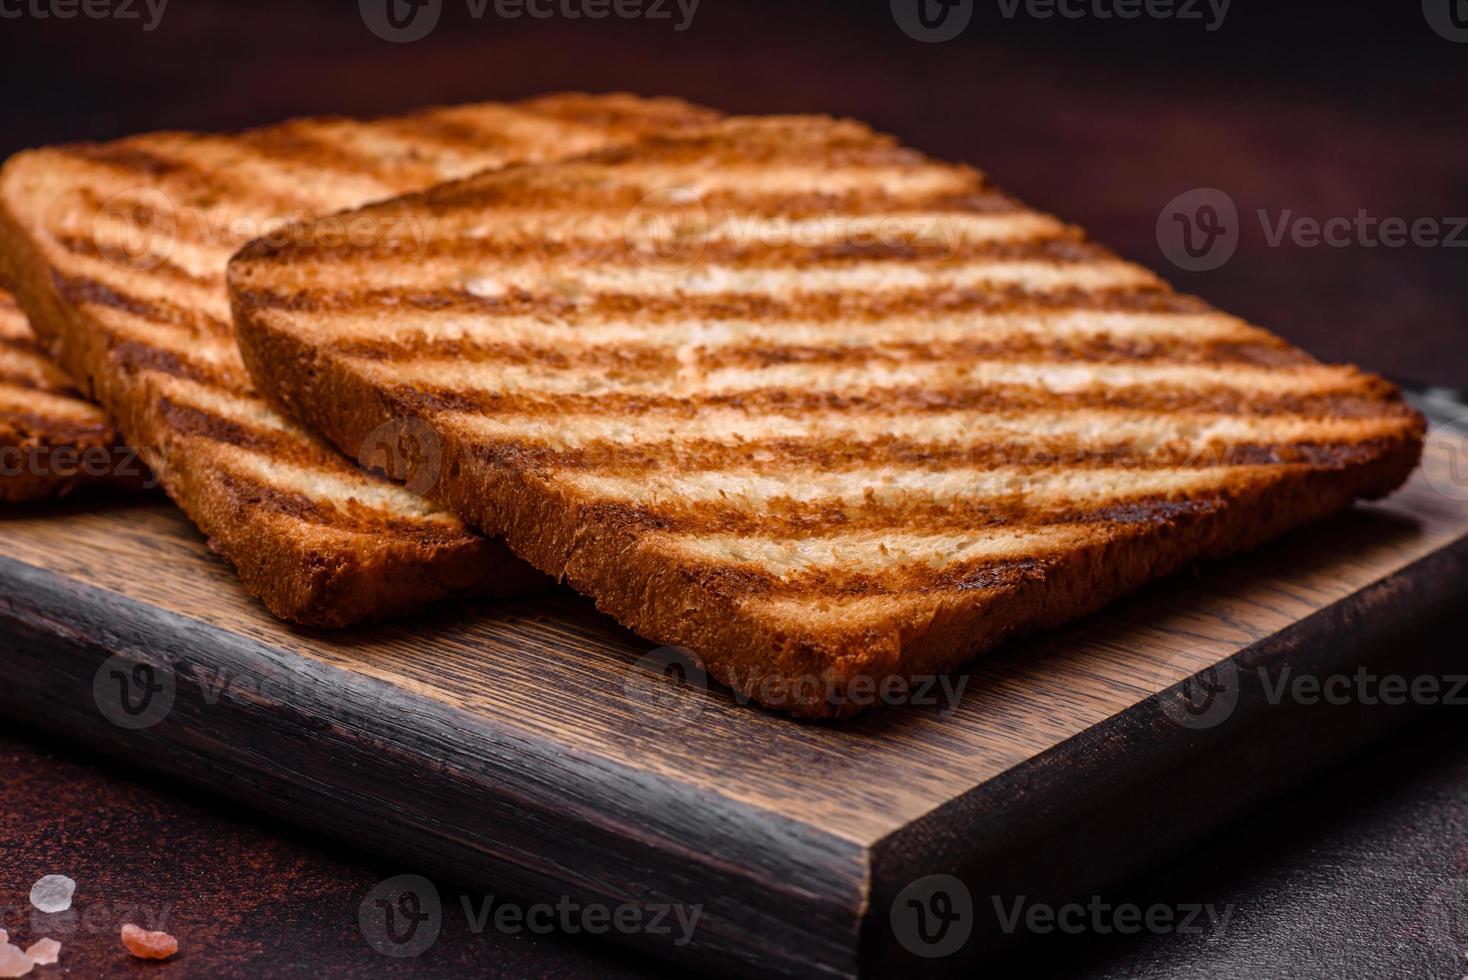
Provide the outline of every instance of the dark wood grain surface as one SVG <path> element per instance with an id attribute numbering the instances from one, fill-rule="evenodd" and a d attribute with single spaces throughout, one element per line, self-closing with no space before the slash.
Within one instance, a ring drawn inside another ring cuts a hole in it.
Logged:
<path id="1" fill-rule="evenodd" d="M 707 3 L 688 32 L 644 22 L 476 21 L 450 11 L 433 37 L 416 45 L 389 46 L 363 31 L 350 4 L 306 10 L 299 4 L 178 4 L 151 34 L 114 22 L 6 20 L 0 33 L 0 78 L 8 91 L 28 93 L 0 114 L 0 151 L 64 138 L 103 138 L 165 125 L 238 126 L 307 110 L 383 111 L 434 101 L 510 96 L 569 86 L 674 92 L 737 111 L 823 110 L 860 114 L 935 153 L 975 161 L 1033 202 L 1078 220 L 1132 257 L 1161 268 L 1185 287 L 1264 323 L 1323 356 L 1452 384 L 1468 377 L 1461 319 L 1468 291 L 1460 253 L 1445 248 L 1271 247 L 1251 224 L 1233 261 L 1212 273 L 1186 274 L 1168 267 L 1152 234 L 1157 214 L 1172 196 L 1198 186 L 1223 187 L 1247 215 L 1257 208 L 1327 217 L 1367 209 L 1377 216 L 1442 217 L 1463 211 L 1462 51 L 1427 31 L 1416 5 L 1335 5 L 1329 14 L 1238 3 L 1225 28 L 1211 35 L 1179 24 L 1076 24 L 983 18 L 960 41 L 924 46 L 899 35 L 885 9 L 863 15 L 842 4 Z M 196 828 L 198 845 L 156 856 L 156 864 L 184 877 L 222 866 L 198 855 L 228 852 L 235 825 L 179 804 L 189 815 L 161 814 L 160 826 Z M 293 962 L 344 975 L 381 970 L 305 927 L 260 934 L 294 952 Z M 1215 947 L 1186 950 L 1155 937 L 1154 976 L 1188 971 L 1165 966 L 1215 961 L 1220 976 L 1266 960 L 1230 957 Z M 97 842 L 121 819 L 68 797 L 50 823 Z M 22 752 L 0 776 L 4 804 L 21 798 L 10 774 L 86 781 L 79 771 Z M 417 965 L 428 974 L 452 972 L 453 960 L 487 970 L 482 937 L 443 940 L 443 959 Z M 322 914 L 317 890 L 286 894 L 270 913 L 300 924 Z M 604 964 L 579 952 L 543 960 L 542 972 L 600 972 Z M 1393 887 L 1389 874 L 1355 884 L 1357 903 Z M 1308 964 L 1329 960 L 1299 936 L 1284 945 Z M 1298 915 L 1327 916 L 1330 907 L 1300 901 Z M 20 889 L 6 864 L 4 904 Z M 535 973 L 531 956 L 503 976 Z M 265 865 L 288 870 L 290 857 L 266 857 Z M 212 961 L 195 959 L 185 969 L 207 974 Z M 1139 965 L 1122 957 L 1121 976 Z M 1257 889 L 1278 885 L 1260 873 Z M 331 864 L 313 853 L 306 865 Z"/>
<path id="2" fill-rule="evenodd" d="M 684 973 L 586 936 L 511 934 L 492 929 L 474 933 L 462 916 L 448 916 L 433 948 L 415 960 L 390 961 L 371 951 L 357 925 L 359 904 L 377 883 L 404 870 L 249 811 L 224 811 L 217 803 L 126 764 L 99 767 L 92 756 L 8 726 L 0 729 L 0 831 L 8 859 L 0 867 L 0 924 L 19 940 L 49 933 L 61 940 L 67 977 L 129 976 L 251 978 L 266 976 L 377 976 L 526 978 L 680 976 Z M 1457 980 L 1468 935 L 1468 734 L 1459 714 L 1445 708 L 1399 735 L 1288 792 L 1154 873 L 1100 893 L 1111 904 L 1233 907 L 1228 928 L 1219 933 L 1043 934 L 992 966 L 989 975 L 1073 976 L 1093 980 L 1209 980 L 1268 976 L 1409 977 Z M 130 962 L 117 939 L 120 918 L 159 919 L 181 939 L 181 956 L 170 966 Z M 44 871 L 61 871 L 78 879 L 77 911 L 91 913 L 72 922 L 32 920 L 23 907 L 30 883 Z M 484 891 L 463 889 L 479 902 Z"/>
<path id="3" fill-rule="evenodd" d="M 911 969 L 918 951 L 892 915 L 916 881 L 954 874 L 964 887 L 1057 902 L 1165 856 L 1327 758 L 1363 745 L 1411 711 L 1307 710 L 1308 702 L 1268 694 L 1280 676 L 1336 677 L 1362 670 L 1412 677 L 1442 673 L 1448 650 L 1410 635 L 1454 615 L 1468 564 L 1468 501 L 1451 492 L 1456 440 L 1434 436 L 1421 472 L 1395 496 L 1295 533 L 1255 553 L 1173 577 L 1072 626 L 1012 643 L 965 671 L 962 697 L 936 706 L 888 707 L 843 724 L 807 725 L 738 704 L 727 691 L 692 685 L 665 688 L 643 661 L 648 647 L 568 593 L 509 604 L 448 607 L 410 621 L 337 633 L 289 629 L 261 611 L 178 512 L 165 504 L 124 501 L 9 514 L 0 519 L 0 712 L 421 868 L 543 902 L 633 909 L 634 922 L 608 936 L 688 964 L 749 973 L 832 976 Z M 949 972 L 1014 938 L 996 919 L 974 918 L 971 939 L 937 964 Z M 700 917 L 683 932 L 647 927 L 682 913 Z"/>

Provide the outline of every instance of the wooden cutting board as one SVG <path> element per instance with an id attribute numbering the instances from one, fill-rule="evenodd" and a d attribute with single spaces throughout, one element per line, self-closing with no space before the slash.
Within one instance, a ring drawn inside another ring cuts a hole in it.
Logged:
<path id="1" fill-rule="evenodd" d="M 1449 647 L 1425 639 L 1458 612 L 1468 564 L 1468 489 L 1454 441 L 1434 437 L 1425 468 L 1401 494 L 1291 535 L 1255 555 L 1181 573 L 1066 629 L 1011 643 L 966 672 L 958 702 L 882 708 L 845 723 L 805 725 L 735 703 L 728 692 L 664 677 L 662 657 L 569 592 L 511 605 L 451 604 L 406 623 L 334 633 L 288 629 L 261 611 L 178 511 L 159 501 L 81 502 L 0 517 L 0 713 L 390 856 L 439 884 L 439 906 L 420 894 L 411 908 L 457 916 L 457 893 L 645 909 L 647 914 L 610 937 L 714 970 L 817 976 L 884 975 L 892 970 L 967 971 L 1006 935 L 996 908 L 1076 896 L 1189 844 L 1265 794 L 1405 719 L 1417 705 L 1325 704 L 1278 694 L 1280 677 L 1443 672 Z M 694 932 L 647 930 L 663 905 L 700 908 Z M 404 930 L 377 937 L 364 899 L 364 938 L 398 954 Z"/>

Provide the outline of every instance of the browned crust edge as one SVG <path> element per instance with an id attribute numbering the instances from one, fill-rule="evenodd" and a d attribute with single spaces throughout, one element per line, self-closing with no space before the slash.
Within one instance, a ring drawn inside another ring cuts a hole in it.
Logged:
<path id="1" fill-rule="evenodd" d="M 168 494 L 206 535 L 211 548 L 234 565 L 245 589 L 279 618 L 304 625 L 335 628 L 395 616 L 435 600 L 458 594 L 513 596 L 545 587 L 542 578 L 519 562 L 502 542 L 467 534 L 456 544 L 435 544 L 378 538 L 327 529 L 307 537 L 260 512 L 253 501 L 237 499 L 214 470 L 183 446 L 187 440 L 168 430 L 157 402 L 115 380 L 105 331 L 61 296 L 52 269 L 13 208 L 9 193 L 12 169 L 26 154 L 18 154 L 0 167 L 0 280 L 16 297 L 36 332 L 84 395 L 109 410 L 126 441 L 138 449 Z"/>
<path id="2" fill-rule="evenodd" d="M 140 463 L 118 445 L 117 435 L 110 424 L 81 425 L 69 421 L 53 422 L 43 415 L 36 417 L 0 411 L 0 504 L 30 503 L 63 497 L 82 486 L 101 483 L 128 489 L 138 489 L 145 485 L 146 476 Z M 43 470 L 33 469 L 37 456 L 42 457 Z M 54 395 L 65 392 L 49 391 Z"/>
<path id="3" fill-rule="evenodd" d="M 1058 625 L 1095 610 L 1157 578 L 1193 562 L 1249 550 L 1282 533 L 1347 508 L 1355 499 L 1385 496 L 1408 479 L 1420 458 L 1426 422 L 1416 415 L 1399 441 L 1387 444 L 1373 460 L 1340 470 L 1299 472 L 1267 485 L 1240 488 L 1227 505 L 1186 518 L 1156 519 L 1106 543 L 1089 546 L 1044 571 L 986 595 L 949 593 L 935 615 L 888 622 L 882 628 L 832 633 L 782 631 L 741 609 L 738 591 L 640 549 L 632 529 L 582 517 L 581 506 L 526 474 L 487 463 L 451 431 L 438 429 L 443 451 L 437 494 L 472 525 L 504 535 L 516 552 L 536 567 L 596 598 L 598 608 L 653 642 L 696 649 L 712 677 L 764 705 L 810 719 L 852 716 L 872 701 L 852 688 L 893 676 L 909 679 L 946 672 L 1015 635 Z M 366 381 L 324 353 L 254 317 L 248 300 L 230 289 L 237 334 L 246 365 L 263 390 L 287 412 L 310 423 L 348 452 L 381 424 L 404 414 Z M 1166 537 L 1147 535 L 1166 524 Z"/>

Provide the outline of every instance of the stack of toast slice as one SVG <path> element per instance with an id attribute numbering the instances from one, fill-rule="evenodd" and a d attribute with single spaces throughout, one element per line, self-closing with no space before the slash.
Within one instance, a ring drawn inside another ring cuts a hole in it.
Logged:
<path id="1" fill-rule="evenodd" d="M 146 480 L 146 469 L 134 455 L 117 445 L 117 437 L 105 413 L 81 398 L 67 376 L 48 358 L 14 297 L 0 290 L 0 502 L 13 503 L 34 501 L 64 495 L 80 485 L 96 482 L 139 485 Z"/>
<path id="2" fill-rule="evenodd" d="M 458 106 L 369 122 L 338 118 L 305 119 L 231 135 L 163 132 L 100 144 L 62 146 L 20 153 L 0 170 L 0 280 L 14 291 L 39 335 L 86 396 L 101 404 L 174 498 L 239 572 L 245 587 L 278 616 L 302 623 L 333 626 L 394 614 L 440 596 L 468 590 L 515 591 L 540 580 L 501 546 L 469 530 L 448 510 L 380 476 L 414 434 L 388 427 L 371 436 L 364 469 L 261 401 L 240 360 L 232 330 L 223 273 L 230 254 L 254 237 L 289 239 L 294 222 L 516 161 L 544 159 L 628 142 L 648 131 L 706 122 L 715 114 L 675 100 L 572 94 L 507 104 Z M 389 233 L 400 245 L 427 238 L 427 230 L 403 227 Z M 106 438 L 104 415 L 77 407 L 100 440 Z"/>
<path id="3" fill-rule="evenodd" d="M 230 263 L 229 283 L 243 358 L 260 390 L 354 455 L 384 426 L 421 426 L 436 451 L 409 455 L 405 472 L 483 533 L 499 535 L 534 566 L 592 596 L 600 607 L 653 641 L 692 648 L 715 677 L 764 704 L 808 716 L 845 716 L 864 706 L 884 679 L 943 672 L 1017 632 L 1067 621 L 1190 561 L 1253 547 L 1277 533 L 1398 487 L 1419 459 L 1424 424 L 1388 382 L 1350 367 L 1326 366 L 1264 330 L 1217 311 L 1091 242 L 1080 230 L 1020 205 L 971 168 L 937 163 L 858 123 L 811 117 L 707 121 L 572 160 L 503 168 L 298 228 L 288 241 L 255 241 Z M 388 228 L 431 228 L 428 240 L 393 241 Z M 366 230 L 361 242 L 342 239 L 343 219 Z"/>

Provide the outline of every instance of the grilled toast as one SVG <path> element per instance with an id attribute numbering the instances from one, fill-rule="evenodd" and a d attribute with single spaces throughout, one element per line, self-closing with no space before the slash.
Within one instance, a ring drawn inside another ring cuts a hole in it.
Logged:
<path id="1" fill-rule="evenodd" d="M 439 506 L 356 465 L 258 399 L 234 345 L 224 275 L 227 259 L 243 242 L 261 235 L 288 235 L 292 222 L 514 161 L 581 152 L 634 139 L 649 129 L 707 119 L 714 114 L 675 100 L 563 94 L 520 103 L 458 106 L 369 122 L 338 118 L 304 119 L 231 135 L 163 132 L 110 142 L 49 148 L 17 154 L 0 171 L 0 278 L 12 286 L 41 336 L 58 348 L 61 363 L 88 395 L 106 407 L 173 497 L 238 571 L 245 587 L 281 618 L 326 627 L 390 615 L 440 596 L 466 590 L 513 591 L 539 576 Z M 389 426 L 372 437 L 374 464 L 389 464 L 408 434 Z M 400 243 L 422 235 L 422 229 L 393 229 Z"/>
<path id="2" fill-rule="evenodd" d="M 109 481 L 138 486 L 146 479 L 144 467 L 130 452 L 120 448 L 109 420 L 99 408 L 81 399 L 66 375 L 45 356 L 23 312 L 10 294 L 0 291 L 0 502 L 15 503 L 60 496 L 85 483 Z"/>
<path id="3" fill-rule="evenodd" d="M 1420 456 L 1424 422 L 1387 382 L 1349 367 L 1326 366 L 1269 333 L 1181 294 L 1056 219 L 1022 207 L 972 168 L 936 163 L 857 123 L 819 118 L 731 119 L 569 161 L 479 175 L 356 212 L 366 223 L 432 222 L 435 236 L 410 262 L 392 245 L 343 246 L 309 223 L 291 243 L 254 242 L 230 263 L 230 288 L 244 359 L 261 387 L 350 451 L 385 420 L 410 416 L 431 428 L 443 445 L 436 491 L 453 509 L 651 640 L 693 649 L 713 676 L 763 704 L 809 717 L 849 715 L 916 677 L 945 671 L 1017 632 L 1062 623 L 1195 559 L 1234 552 L 1401 484 Z"/>

